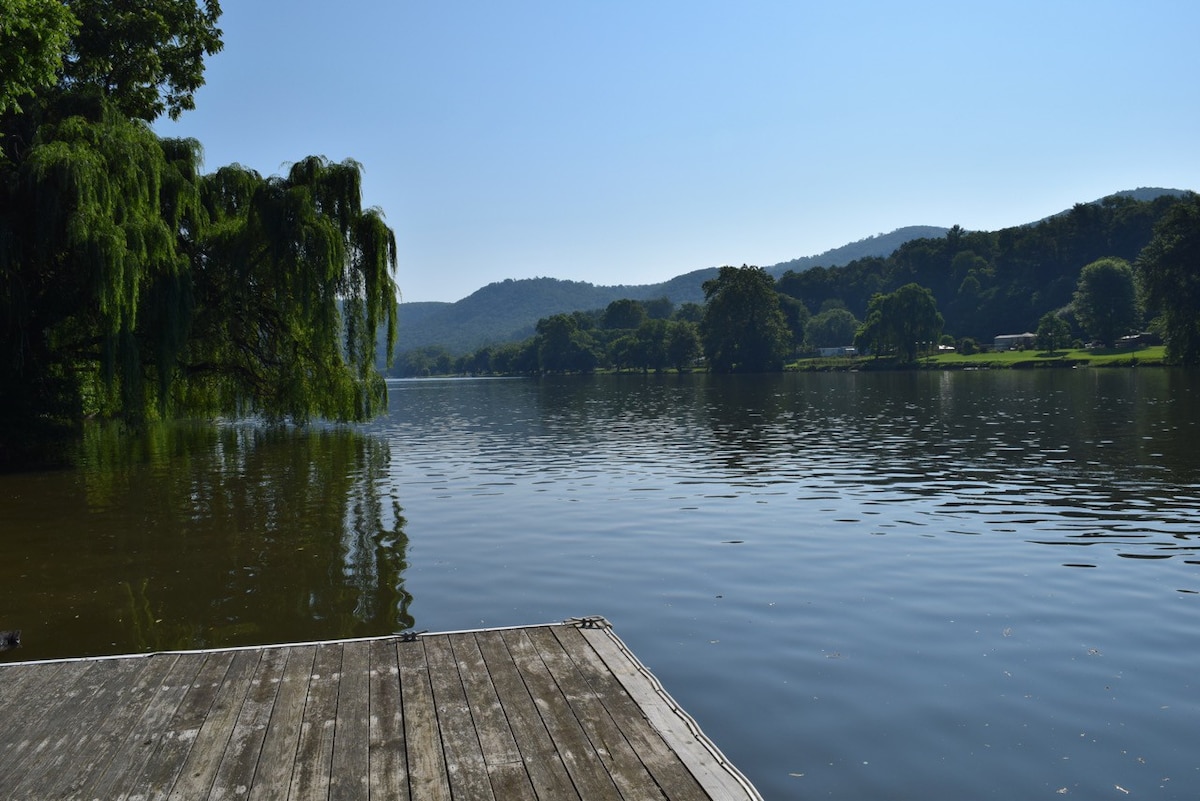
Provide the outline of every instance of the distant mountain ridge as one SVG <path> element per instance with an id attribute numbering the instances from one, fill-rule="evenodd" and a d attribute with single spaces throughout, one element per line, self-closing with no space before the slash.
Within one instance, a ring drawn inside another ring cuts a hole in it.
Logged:
<path id="1" fill-rule="evenodd" d="M 550 278 L 508 279 L 490 284 L 456 302 L 426 302 L 400 303 L 397 348 L 399 352 L 435 345 L 442 346 L 457 356 L 484 346 L 522 340 L 533 334 L 537 320 L 554 314 L 600 309 L 619 299 L 647 300 L 668 297 L 676 306 L 688 302 L 703 303 L 703 283 L 719 274 L 716 267 L 695 270 L 657 284 L 598 286 L 591 283 Z M 951 229 L 935 226 L 910 226 L 870 237 L 821 253 L 764 267 L 776 279 L 790 270 L 799 273 L 816 266 L 838 267 L 869 257 L 886 258 L 910 240 L 943 237 Z M 1185 190 L 1145 187 L 1118 192 L 1106 197 L 1128 197 L 1142 202 L 1167 194 L 1181 197 Z M 1106 198 L 1091 201 L 1100 205 Z M 1066 210 L 1046 219 L 1070 212 Z M 1037 225 L 1041 220 L 1026 225 Z"/>
<path id="2" fill-rule="evenodd" d="M 604 308 L 612 301 L 622 299 L 647 300 L 667 297 L 677 306 L 686 302 L 704 303 L 702 284 L 717 275 L 720 269 L 714 267 L 695 270 L 663 282 L 653 284 L 597 286 L 590 283 L 550 278 L 512 279 L 491 283 L 458 302 L 423 302 L 401 303 L 399 309 L 398 350 L 402 351 L 439 344 L 455 354 L 466 353 L 485 345 L 521 340 L 533 334 L 537 321 L 552 314 Z M 844 245 L 821 254 L 780 263 L 764 268 L 777 278 L 789 270 L 798 272 L 814 266 L 835 267 L 869 256 L 885 257 L 911 239 L 944 236 L 949 229 L 935 226 L 911 226 Z"/>
<path id="3" fill-rule="evenodd" d="M 789 270 L 800 272 L 815 266 L 830 267 L 842 266 L 856 260 L 871 257 L 887 257 L 905 243 L 914 239 L 927 238 L 939 238 L 946 235 L 948 228 L 935 226 L 907 226 L 885 234 L 881 233 L 825 252 L 819 255 L 799 258 L 767 267 L 767 271 L 774 276 L 778 277 Z"/>

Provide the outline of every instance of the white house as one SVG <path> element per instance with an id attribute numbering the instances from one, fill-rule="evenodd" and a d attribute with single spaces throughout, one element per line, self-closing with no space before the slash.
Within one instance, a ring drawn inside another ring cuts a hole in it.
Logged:
<path id="1" fill-rule="evenodd" d="M 1036 334 L 1028 332 L 1019 334 L 997 335 L 994 340 L 993 349 L 997 351 L 1003 351 L 1016 349 L 1021 346 L 1028 347 L 1033 347 L 1036 341 Z"/>

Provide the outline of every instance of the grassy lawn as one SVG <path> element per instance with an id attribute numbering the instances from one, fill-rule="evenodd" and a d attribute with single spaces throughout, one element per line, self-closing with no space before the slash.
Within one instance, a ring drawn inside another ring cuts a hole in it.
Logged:
<path id="1" fill-rule="evenodd" d="M 1165 346 L 1150 346 L 1136 349 L 1068 349 L 1050 352 L 1032 350 L 992 352 L 964 355 L 952 352 L 920 358 L 917 365 L 924 368 L 967 369 L 996 369 L 1081 366 L 1112 367 L 1140 365 L 1145 366 L 1162 365 L 1164 356 Z M 852 358 L 824 358 L 802 359 L 791 366 L 798 370 L 823 369 L 886 368 L 893 361 L 889 359 L 874 360 L 870 357 Z"/>

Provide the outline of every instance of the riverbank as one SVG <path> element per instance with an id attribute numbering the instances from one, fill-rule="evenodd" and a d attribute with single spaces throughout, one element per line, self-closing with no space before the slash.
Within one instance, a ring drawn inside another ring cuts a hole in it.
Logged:
<path id="1" fill-rule="evenodd" d="M 1132 367 L 1165 366 L 1165 347 L 1160 345 L 1136 349 L 1071 349 L 1056 351 L 1019 350 L 995 352 L 984 352 L 968 355 L 951 352 L 922 357 L 912 363 L 901 363 L 894 357 L 847 357 L 802 359 L 788 364 L 786 370 L 803 372 L 810 371 L 883 370 L 908 369 L 973 370 L 994 369 L 1069 369 L 1083 367 Z"/>

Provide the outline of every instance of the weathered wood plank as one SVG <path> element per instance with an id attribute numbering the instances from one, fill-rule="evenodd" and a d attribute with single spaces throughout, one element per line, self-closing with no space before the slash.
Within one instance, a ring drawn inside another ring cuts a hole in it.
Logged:
<path id="1" fill-rule="evenodd" d="M 273 710 L 287 656 L 286 650 L 278 648 L 262 650 L 216 772 L 209 798 L 215 801 L 245 797 L 254 781 L 260 759 L 262 746 Z"/>
<path id="2" fill-rule="evenodd" d="M 179 660 L 179 656 L 167 655 L 143 658 L 141 667 L 129 681 L 129 690 L 106 710 L 103 718 L 89 734 L 89 738 L 77 741 L 60 789 L 47 787 L 58 798 L 77 798 L 90 797 L 85 789 L 97 779 L 110 771 L 113 762 L 126 743 L 130 734 L 152 702 L 161 692 L 162 684 Z M 127 767 L 123 763 L 116 766 L 118 771 Z"/>
<path id="3" fill-rule="evenodd" d="M 429 801 L 711 801 L 762 801 L 618 639 L 608 632 L 554 625 L 424 636 L 411 643 L 394 638 L 6 666 L 0 668 L 0 797 L 19 799 L 245 799 L 253 801 L 378 798 Z"/>
<path id="4" fill-rule="evenodd" d="M 405 751 L 404 727 L 396 650 L 398 645 L 394 640 L 372 641 L 370 648 L 370 708 L 369 793 L 371 798 L 409 801 L 407 761 Z"/>
<path id="5" fill-rule="evenodd" d="M 746 797 L 747 791 L 716 758 L 688 725 L 681 710 L 672 704 L 637 667 L 631 656 L 623 651 L 607 630 L 580 629 L 582 634 L 656 729 L 672 744 L 681 761 L 704 787 L 712 788 L 730 798 Z"/>
<path id="6" fill-rule="evenodd" d="M 419 639 L 410 643 L 399 643 L 397 650 L 409 775 L 410 792 L 413 798 L 423 801 L 450 801 L 452 797 L 446 762 L 441 743 L 441 735 L 423 642 Z"/>
<path id="7" fill-rule="evenodd" d="M 250 683 L 262 657 L 262 652 L 257 650 L 246 650 L 237 652 L 216 693 L 209 711 L 197 733 L 179 775 L 168 796 L 171 801 L 188 801 L 209 796 L 249 689 Z"/>
<path id="8" fill-rule="evenodd" d="M 233 660 L 233 652 L 220 652 L 206 655 L 193 680 L 168 723 L 152 754 L 146 761 L 144 770 L 130 782 L 128 797 L 132 799 L 162 799 L 167 797 L 200 730 L 211 708 L 218 691 Z"/>
<path id="9" fill-rule="evenodd" d="M 119 749 L 104 772 L 95 777 L 92 784 L 81 789 L 79 797 L 95 799 L 120 799 L 126 797 L 129 783 L 142 773 L 149 759 L 161 742 L 165 728 L 178 708 L 205 660 L 204 654 L 179 654 L 174 656 L 170 671 L 163 677 L 143 710 L 140 718 L 126 735 Z"/>
<path id="10" fill-rule="evenodd" d="M 517 743 L 474 633 L 452 638 L 451 643 L 468 703 L 471 710 L 495 798 L 516 801 L 534 801 L 536 797 Z"/>
<path id="11" fill-rule="evenodd" d="M 552 799 L 563 801 L 580 798 L 544 723 L 534 700 L 508 650 L 501 631 L 489 631 L 476 633 L 476 640 L 487 665 L 488 672 L 505 712 L 531 782 L 536 798 L 548 801 Z"/>
<path id="12" fill-rule="evenodd" d="M 595 690 L 550 627 L 528 629 L 527 634 L 537 649 L 572 711 L 623 797 L 647 800 L 665 798 Z"/>
<path id="13" fill-rule="evenodd" d="M 369 646 L 367 642 L 349 642 L 344 646 L 336 716 L 332 774 L 329 790 L 329 801 L 354 801 L 367 798 L 369 794 L 370 697 Z"/>
<path id="14" fill-rule="evenodd" d="M 136 675 L 146 664 L 140 660 L 94 662 L 77 687 L 70 702 L 70 714 L 74 723 L 72 727 L 45 731 L 37 748 L 23 764 L 17 781 L 7 790 L 10 798 L 53 798 L 60 794 L 64 786 L 74 780 L 72 766 L 79 758 L 77 752 L 86 752 L 100 743 L 97 733 L 104 718 L 129 693 L 129 684 L 136 681 Z"/>
<path id="15" fill-rule="evenodd" d="M 310 801 L 327 798 L 332 767 L 332 758 L 336 718 L 338 683 L 340 676 L 343 646 L 338 643 L 324 643 L 317 646 L 312 673 L 308 687 L 308 696 L 303 715 L 289 796 L 294 801 Z"/>
<path id="16" fill-rule="evenodd" d="M 58 726 L 62 708 L 77 682 L 81 680 L 91 666 L 88 662 L 69 663 L 48 665 L 44 680 L 30 685 L 22 695 L 10 698 L 3 708 L 3 720 L 21 721 L 21 725 L 0 727 L 0 765 L 6 775 L 20 775 L 22 760 L 42 741 L 44 734 Z M 14 671 L 32 676 L 43 666 L 10 666 L 0 678 L 8 678 Z"/>
<path id="17" fill-rule="evenodd" d="M 504 631 L 504 640 L 536 704 L 543 721 L 570 776 L 580 795 L 589 801 L 619 801 L 620 793 L 612 778 L 600 763 L 599 757 L 548 670 L 525 629 Z"/>
<path id="18" fill-rule="evenodd" d="M 452 794 L 455 798 L 468 798 L 480 801 L 495 801 L 480 741 L 468 702 L 457 662 L 454 657 L 450 636 L 424 639 L 426 659 L 428 663 L 434 702 L 437 713 Z"/>
<path id="19" fill-rule="evenodd" d="M 310 679 L 314 671 L 314 662 L 317 648 L 314 644 L 287 648 L 287 659 L 276 696 L 269 725 L 264 737 L 255 779 L 249 793 L 249 801 L 282 801 L 287 798 L 291 783 Z"/>
<path id="20" fill-rule="evenodd" d="M 564 626 L 554 628 L 554 634 L 572 655 L 576 666 L 596 690 L 639 758 L 668 798 L 683 801 L 710 798 L 699 782 L 679 759 L 671 746 L 649 720 L 591 645 L 590 641 L 579 629 Z M 597 632 L 607 638 L 607 632 Z"/>

